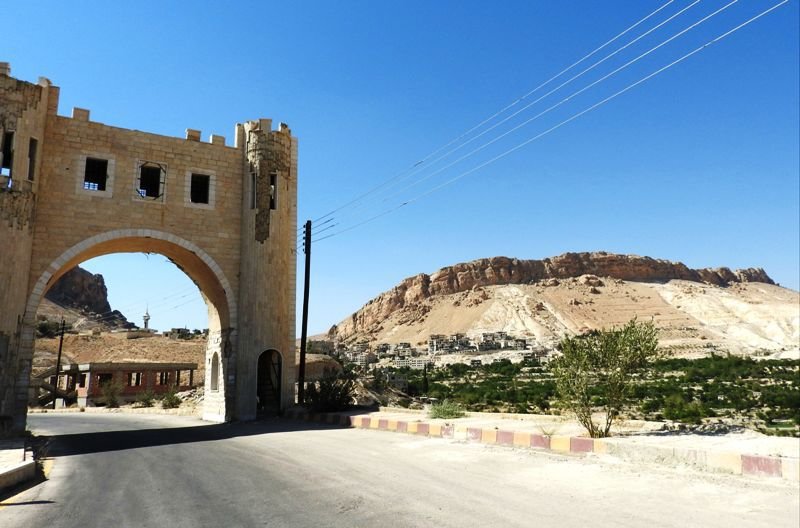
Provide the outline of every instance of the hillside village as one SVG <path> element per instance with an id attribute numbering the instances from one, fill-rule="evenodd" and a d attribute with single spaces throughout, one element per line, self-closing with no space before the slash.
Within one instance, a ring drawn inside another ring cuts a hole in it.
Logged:
<path id="1" fill-rule="evenodd" d="M 340 345 L 330 350 L 361 368 L 390 366 L 396 368 L 410 368 L 415 370 L 458 362 L 475 365 L 497 361 L 493 353 L 503 351 L 505 356 L 513 362 L 536 359 L 545 361 L 551 351 L 534 344 L 529 344 L 526 338 L 514 336 L 502 331 L 484 333 L 472 338 L 463 333 L 457 333 L 449 335 L 431 333 L 425 346 L 417 347 L 408 342 L 390 343 L 379 343 L 372 345 L 368 342 L 359 342 L 352 346 Z"/>

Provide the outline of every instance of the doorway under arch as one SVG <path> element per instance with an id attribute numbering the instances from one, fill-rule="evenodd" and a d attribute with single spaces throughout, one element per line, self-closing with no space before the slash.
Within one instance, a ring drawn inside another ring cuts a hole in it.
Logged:
<path id="1" fill-rule="evenodd" d="M 256 412 L 258 417 L 279 412 L 281 408 L 281 391 L 282 359 L 280 354 L 277 350 L 272 349 L 262 352 L 258 358 L 257 373 Z"/>

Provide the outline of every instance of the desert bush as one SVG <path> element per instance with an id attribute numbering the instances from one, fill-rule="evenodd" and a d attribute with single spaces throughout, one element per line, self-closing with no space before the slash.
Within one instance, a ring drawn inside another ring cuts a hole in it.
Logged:
<path id="1" fill-rule="evenodd" d="M 174 390 L 170 390 L 164 394 L 161 400 L 161 405 L 163 409 L 170 409 L 177 408 L 181 405 L 182 401 L 177 395 Z"/>
<path id="2" fill-rule="evenodd" d="M 315 412 L 329 412 L 343 410 L 352 405 L 355 389 L 355 374 L 349 369 L 338 371 L 334 369 L 325 369 L 322 379 L 307 385 L 305 394 L 306 398 L 305 405 Z"/>
<path id="3" fill-rule="evenodd" d="M 103 399 L 107 407 L 116 408 L 120 405 L 119 397 L 123 389 L 123 385 L 118 381 L 111 380 L 101 384 L 100 389 Z"/>
<path id="4" fill-rule="evenodd" d="M 45 320 L 38 322 L 36 327 L 37 337 L 53 338 L 58 336 L 60 334 L 61 326 L 60 322 L 56 321 L 50 321 L 45 319 Z M 65 330 L 71 329 L 71 325 L 66 325 Z"/>
<path id="5" fill-rule="evenodd" d="M 152 407 L 155 399 L 154 393 L 150 389 L 140 393 L 137 397 L 137 402 L 138 406 L 143 407 Z"/>
<path id="6" fill-rule="evenodd" d="M 465 413 L 464 409 L 457 403 L 446 399 L 441 402 L 435 403 L 430 406 L 429 417 L 433 419 L 451 419 L 463 417 Z"/>

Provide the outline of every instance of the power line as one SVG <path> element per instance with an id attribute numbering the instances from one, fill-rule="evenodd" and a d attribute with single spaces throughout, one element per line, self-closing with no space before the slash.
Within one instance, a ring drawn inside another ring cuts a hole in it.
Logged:
<path id="1" fill-rule="evenodd" d="M 384 198 L 381 202 L 386 202 L 413 187 L 441 173 L 460 162 L 470 157 L 522 127 L 527 125 L 589 89 L 627 68 L 658 49 L 736 3 L 739 0 L 734 0 L 727 5 L 688 27 L 665 41 L 571 95 L 555 104 L 545 110 L 450 163 L 412 182 Z M 572 77 L 480 133 L 457 146 L 435 159 L 432 163 L 440 161 L 477 139 L 485 135 L 542 100 L 632 45 L 682 14 L 703 0 L 695 1 L 647 31 L 601 59 Z M 365 205 L 363 203 L 351 209 L 350 214 Z M 414 171 L 410 176 L 421 171 Z M 335 218 L 341 219 L 342 215 Z M 346 212 L 344 217 L 348 216 Z"/>
<path id="2" fill-rule="evenodd" d="M 538 134 L 492 158 L 432 188 L 370 218 L 359 223 L 321 238 L 317 242 L 339 235 L 397 210 L 407 205 L 423 198 L 449 185 L 522 148 L 548 134 L 607 103 L 630 90 L 680 63 L 745 27 L 755 21 L 787 3 L 789 0 L 782 1 L 763 11 L 735 27 L 708 41 L 701 46 L 695 49 L 607 97 Z"/>
<path id="3" fill-rule="evenodd" d="M 515 106 L 548 84 L 560 77 L 571 69 L 585 61 L 644 22 L 674 2 L 673 0 L 668 1 L 609 40 L 567 67 L 490 116 L 486 118 L 446 144 L 438 148 L 420 160 L 404 171 L 390 178 L 348 202 L 334 209 L 314 220 L 314 224 L 349 206 L 354 204 L 418 167 L 443 150 L 448 148 L 481 127 Z"/>
<path id="4" fill-rule="evenodd" d="M 443 172 L 451 167 L 490 146 L 503 138 L 536 120 L 588 90 L 620 72 L 691 30 L 732 6 L 740 0 L 732 0 L 727 4 L 655 46 L 619 67 L 547 108 L 541 112 L 515 126 L 491 140 L 476 148 L 430 174 L 412 183 L 389 197 L 390 198 Z"/>

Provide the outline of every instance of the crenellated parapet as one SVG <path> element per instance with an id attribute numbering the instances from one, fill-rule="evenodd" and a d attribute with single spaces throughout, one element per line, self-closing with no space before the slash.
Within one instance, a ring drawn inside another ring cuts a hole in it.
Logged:
<path id="1" fill-rule="evenodd" d="M 285 123 L 272 130 L 272 120 L 261 119 L 236 125 L 234 146 L 226 145 L 225 136 L 212 134 L 203 142 L 200 129 L 186 128 L 185 137 L 172 137 L 93 122 L 89 109 L 76 107 L 69 116 L 58 114 L 58 88 L 42 77 L 36 84 L 11 78 L 9 64 L 0 62 L 0 417 L 13 416 L 15 428 L 24 427 L 37 310 L 42 298 L 61 276 L 85 260 L 112 253 L 127 252 L 159 253 L 170 259 L 197 284 L 208 307 L 210 338 L 206 353 L 204 418 L 215 421 L 254 418 L 258 396 L 280 391 L 279 409 L 294 404 L 294 327 L 297 143 Z M 268 349 L 270 361 L 259 361 Z M 258 370 L 269 368 L 268 377 Z M 269 389 L 261 382 L 269 378 Z"/>

